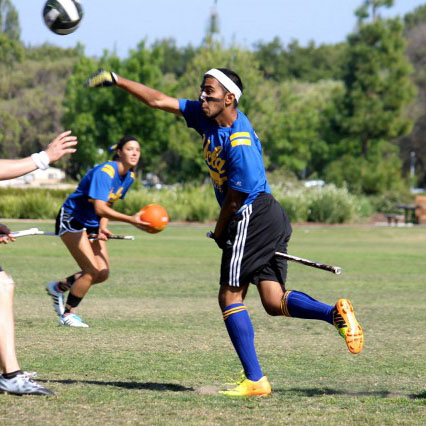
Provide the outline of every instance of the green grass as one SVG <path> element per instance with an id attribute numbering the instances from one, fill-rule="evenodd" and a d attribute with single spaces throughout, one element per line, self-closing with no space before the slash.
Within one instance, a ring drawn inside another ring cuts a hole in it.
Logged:
<path id="1" fill-rule="evenodd" d="M 231 425 L 248 423 L 265 425 L 336 424 L 426 424 L 425 314 L 426 310 L 425 265 L 426 228 L 324 227 L 295 227 L 289 251 L 296 255 L 342 266 L 343 272 L 340 276 L 294 264 L 289 267 L 288 289 L 297 289 L 332 305 L 340 297 L 350 297 L 365 332 L 366 343 L 362 355 L 349 354 L 343 341 L 331 326 L 321 322 L 268 316 L 262 309 L 255 287 L 251 288 L 246 301 L 255 329 L 259 359 L 275 390 L 269 398 L 230 399 L 216 394 L 227 381 L 238 378 L 240 364 L 227 336 L 216 300 L 220 254 L 213 242 L 205 238 L 206 226 L 171 226 L 161 234 L 151 235 L 123 226 L 112 226 L 117 233 L 137 233 L 136 241 L 109 241 L 112 270 L 109 282 L 93 287 L 78 311 L 92 328 L 80 330 L 59 327 L 49 299 L 42 288 L 47 281 L 71 274 L 77 269 L 58 238 L 26 237 L 12 245 L 1 247 L 1 264 L 18 282 L 15 309 L 18 354 L 23 369 L 37 371 L 41 382 L 56 392 L 57 398 L 0 396 L 0 424 L 38 425 L 81 424 L 107 425 L 146 424 L 152 425 L 191 424 Z M 15 230 L 35 226 L 46 229 L 53 228 L 50 224 L 9 223 Z"/>

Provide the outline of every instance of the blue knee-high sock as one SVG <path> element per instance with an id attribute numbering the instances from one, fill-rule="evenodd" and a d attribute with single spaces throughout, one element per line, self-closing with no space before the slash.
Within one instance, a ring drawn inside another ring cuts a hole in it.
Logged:
<path id="1" fill-rule="evenodd" d="M 264 377 L 256 354 L 254 342 L 254 330 L 247 310 L 244 304 L 236 303 L 228 306 L 222 310 L 223 316 L 227 330 L 236 351 L 244 368 L 245 375 L 249 380 L 256 381 Z"/>
<path id="2" fill-rule="evenodd" d="M 333 325 L 333 311 L 334 307 L 323 303 L 316 300 L 304 293 L 296 291 L 287 291 L 282 298 L 282 310 L 284 315 L 299 318 L 323 320 Z"/>

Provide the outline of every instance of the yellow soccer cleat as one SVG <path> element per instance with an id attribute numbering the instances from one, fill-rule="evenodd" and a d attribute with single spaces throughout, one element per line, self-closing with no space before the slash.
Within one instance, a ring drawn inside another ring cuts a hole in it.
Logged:
<path id="1" fill-rule="evenodd" d="M 362 351 L 364 340 L 363 331 L 355 316 L 351 302 L 347 299 L 339 299 L 336 303 L 333 313 L 333 322 L 340 335 L 345 339 L 348 348 L 351 353 L 358 354 Z"/>
<path id="2" fill-rule="evenodd" d="M 267 377 L 263 376 L 260 380 L 256 381 L 252 381 L 248 379 L 243 376 L 242 381 L 238 382 L 236 387 L 234 389 L 223 391 L 219 391 L 219 393 L 229 396 L 237 396 L 235 397 L 244 396 L 268 396 L 271 392 L 271 387 Z"/>

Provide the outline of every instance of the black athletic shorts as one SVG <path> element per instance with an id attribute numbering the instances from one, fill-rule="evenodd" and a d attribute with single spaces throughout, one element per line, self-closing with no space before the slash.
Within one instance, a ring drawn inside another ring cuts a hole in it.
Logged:
<path id="1" fill-rule="evenodd" d="M 55 230 L 55 234 L 60 236 L 67 232 L 72 232 L 74 233 L 83 232 L 85 229 L 88 234 L 98 234 L 99 227 L 91 227 L 85 226 L 72 216 L 72 213 L 69 212 L 62 207 L 61 207 L 56 218 Z"/>
<path id="2" fill-rule="evenodd" d="M 221 268 L 220 284 L 238 287 L 250 283 L 258 284 L 262 280 L 276 281 L 284 286 L 287 274 L 287 261 L 283 258 L 275 255 L 276 251 L 286 253 L 292 230 L 287 215 L 280 205 L 271 194 L 261 193 L 253 203 L 240 213 L 234 216 L 227 227 L 227 242 L 223 250 Z"/>

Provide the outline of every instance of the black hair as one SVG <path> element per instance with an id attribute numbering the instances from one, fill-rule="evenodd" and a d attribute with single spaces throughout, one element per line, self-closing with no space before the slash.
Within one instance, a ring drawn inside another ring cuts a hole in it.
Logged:
<path id="1" fill-rule="evenodd" d="M 244 88 L 242 81 L 238 74 L 231 70 L 227 68 L 216 68 L 223 73 L 235 83 L 241 91 L 242 93 Z"/>
<path id="2" fill-rule="evenodd" d="M 113 148 L 114 152 L 113 161 L 117 160 L 119 158 L 117 152 L 117 150 L 122 150 L 122 149 L 127 142 L 131 141 L 135 141 L 139 143 L 137 139 L 134 136 L 130 135 L 124 135 L 119 141 Z"/>
<path id="3" fill-rule="evenodd" d="M 241 91 L 241 93 L 243 93 L 244 87 L 242 82 L 241 79 L 237 73 L 227 68 L 218 68 L 216 69 L 220 71 L 233 81 Z M 227 89 L 219 82 L 225 93 L 230 91 Z M 236 108 L 238 104 L 238 102 L 235 98 L 234 105 Z"/>

